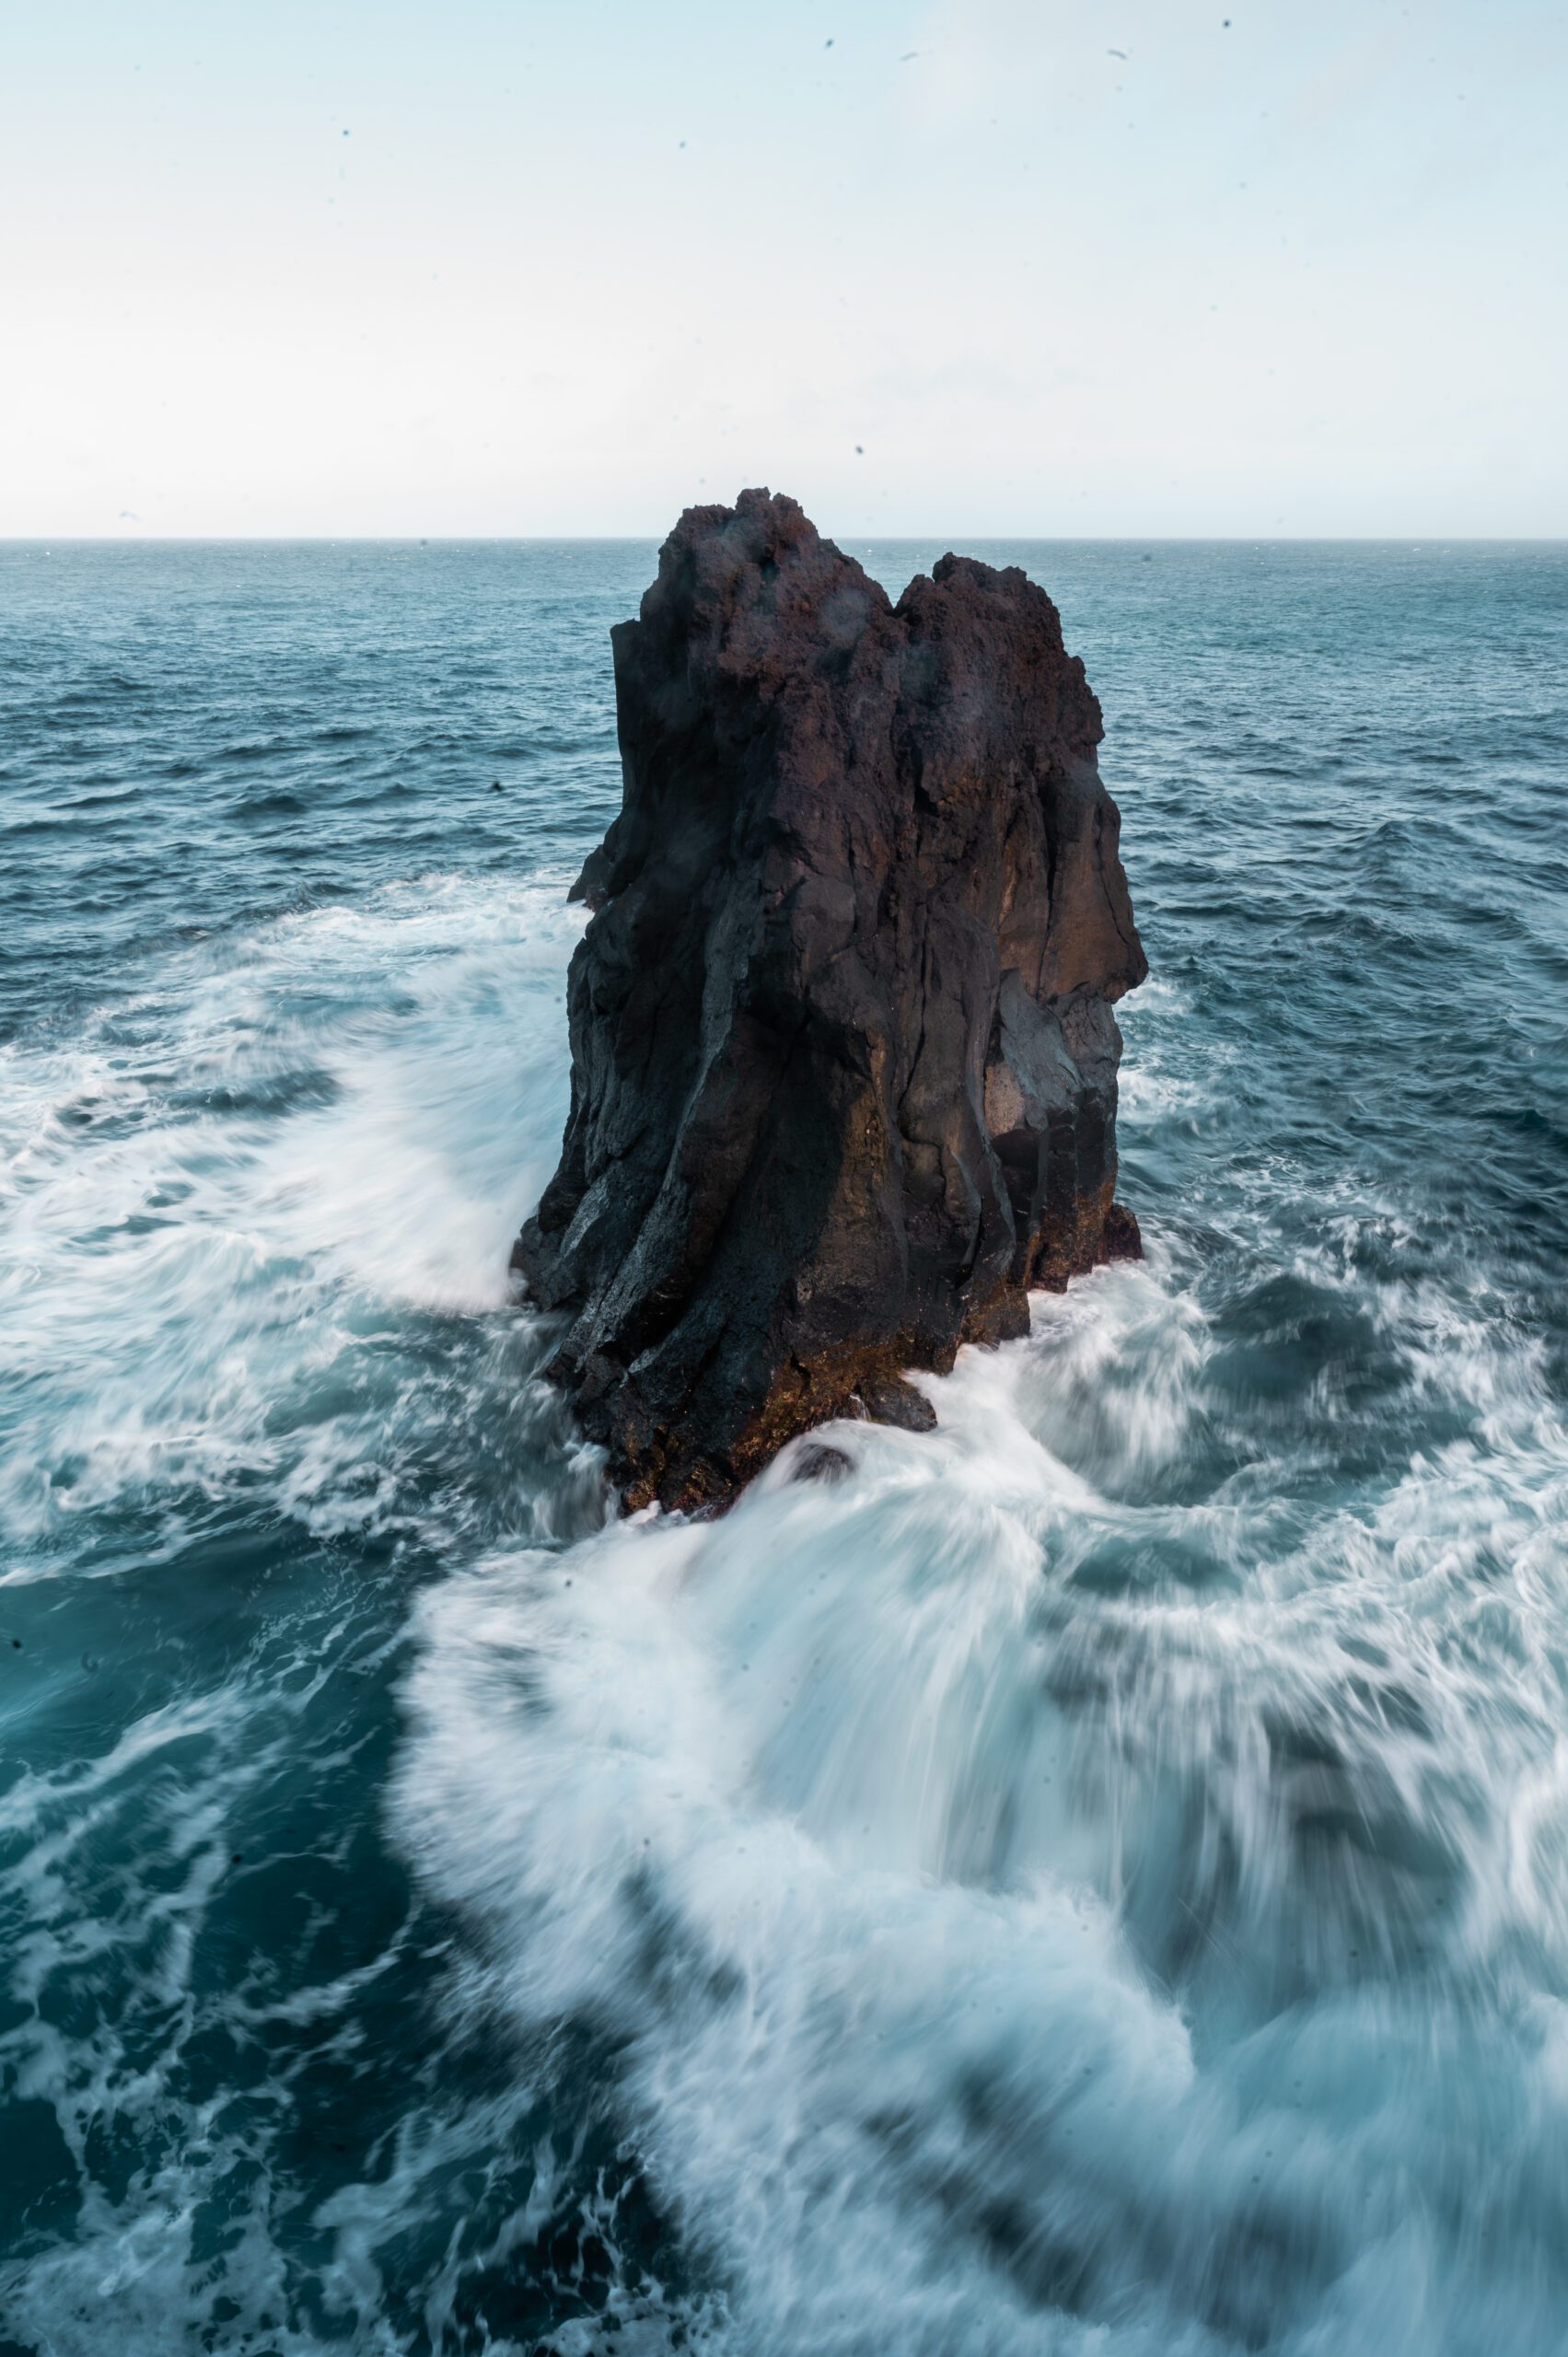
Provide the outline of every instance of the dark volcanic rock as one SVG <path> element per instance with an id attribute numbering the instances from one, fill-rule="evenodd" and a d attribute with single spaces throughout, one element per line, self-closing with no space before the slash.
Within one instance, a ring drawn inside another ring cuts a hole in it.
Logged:
<path id="1" fill-rule="evenodd" d="M 1110 1004 L 1146 973 L 1118 854 L 1119 816 L 1094 766 L 1102 716 L 1050 598 L 1023 575 L 948 555 L 893 603 L 786 498 L 751 491 L 736 506 L 690 509 L 665 545 L 639 618 L 612 632 L 624 807 L 575 888 L 595 911 L 569 972 L 572 1102 L 560 1166 L 513 1254 L 530 1296 L 568 1319 L 549 1368 L 609 1458 L 628 1504 L 698 1504 L 733 1491 L 796 1432 L 848 1409 L 917 1425 L 932 1413 L 900 1369 L 947 1369 L 961 1341 L 995 1341 L 1028 1329 L 1027 1294 L 1139 1248 L 1132 1214 L 1113 1203 L 1118 1031 Z"/>

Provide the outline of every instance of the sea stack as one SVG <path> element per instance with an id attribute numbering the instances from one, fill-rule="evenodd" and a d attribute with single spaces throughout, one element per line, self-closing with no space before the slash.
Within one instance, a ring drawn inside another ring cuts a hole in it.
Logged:
<path id="1" fill-rule="evenodd" d="M 759 490 L 681 516 L 637 618 L 612 631 L 623 807 L 573 889 L 594 911 L 569 969 L 572 1099 L 560 1165 L 512 1256 L 528 1297 L 563 1320 L 547 1367 L 607 1457 L 626 1506 L 694 1507 L 725 1498 L 804 1429 L 845 1412 L 919 1425 L 934 1420 L 906 1369 L 947 1370 L 960 1342 L 993 1342 L 1028 1330 L 1028 1295 L 1140 1249 L 1135 1219 L 1114 1201 L 1118 998 L 1147 972 L 1118 853 L 1119 815 L 1095 767 L 1102 715 L 1050 598 L 1023 574 L 948 554 L 893 601 L 787 497 Z"/>

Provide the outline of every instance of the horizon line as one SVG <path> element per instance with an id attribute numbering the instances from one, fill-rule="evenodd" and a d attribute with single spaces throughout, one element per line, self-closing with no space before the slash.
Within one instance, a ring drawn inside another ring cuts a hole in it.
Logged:
<path id="1" fill-rule="evenodd" d="M 656 541 L 670 535 L 666 531 L 487 533 L 255 532 L 164 533 L 0 533 L 0 549 L 52 548 L 55 546 L 434 546 L 619 545 Z M 1318 546 L 1419 544 L 1568 546 L 1568 532 L 1518 532 L 1386 531 L 1357 533 L 1102 533 L 954 531 L 948 528 L 930 531 L 866 531 L 821 537 L 919 544 L 958 537 L 1004 545 L 1074 544 L 1116 545 L 1289 545 Z"/>

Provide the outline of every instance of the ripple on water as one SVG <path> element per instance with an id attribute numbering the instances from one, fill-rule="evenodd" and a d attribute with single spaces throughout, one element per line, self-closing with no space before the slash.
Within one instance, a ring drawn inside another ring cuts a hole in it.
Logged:
<path id="1" fill-rule="evenodd" d="M 930 1379 L 935 1434 L 842 1429 L 843 1479 L 806 1481 L 795 1449 L 721 1522 L 604 1524 L 596 1469 L 536 1375 L 548 1338 L 506 1295 L 505 1247 L 552 1166 L 566 1103 L 562 975 L 581 917 L 560 896 L 618 796 L 606 626 L 634 607 L 651 549 L 459 549 L 6 551 L 4 822 L 28 846 L 0 884 L 0 2337 L 98 2357 L 106 2309 L 129 2352 L 400 2351 L 1062 2351 L 1062 2357 L 1559 2357 L 1568 2312 L 1568 1822 L 1565 1058 L 1561 551 L 1031 550 L 1114 723 L 1105 751 L 1156 977 L 1124 1005 L 1123 1180 L 1150 1253 L 1038 1305 L 1030 1339 Z M 870 552 L 897 586 L 939 550 Z"/>

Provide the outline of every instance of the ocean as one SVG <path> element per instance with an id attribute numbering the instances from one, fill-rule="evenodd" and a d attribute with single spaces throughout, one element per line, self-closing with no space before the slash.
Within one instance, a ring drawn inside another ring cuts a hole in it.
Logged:
<path id="1" fill-rule="evenodd" d="M 1152 977 L 1123 1006 L 1122 1182 L 1148 1253 L 1036 1302 L 1030 1338 L 929 1379 L 934 1434 L 846 1427 L 853 1475 L 831 1487 L 766 1475 L 722 1520 L 607 1519 L 596 1464 L 538 1376 L 539 1331 L 506 1289 L 507 1246 L 554 1165 L 567 1097 L 563 975 L 582 920 L 564 890 L 619 803 L 608 633 L 653 575 L 650 542 L 0 546 L 0 2350 L 5 2357 L 725 2351 L 727 2357 L 1562 2357 L 1568 2310 L 1568 545 L 958 543 L 1045 584 L 1107 711 L 1103 757 Z M 843 542 L 896 591 L 941 545 Z"/>

